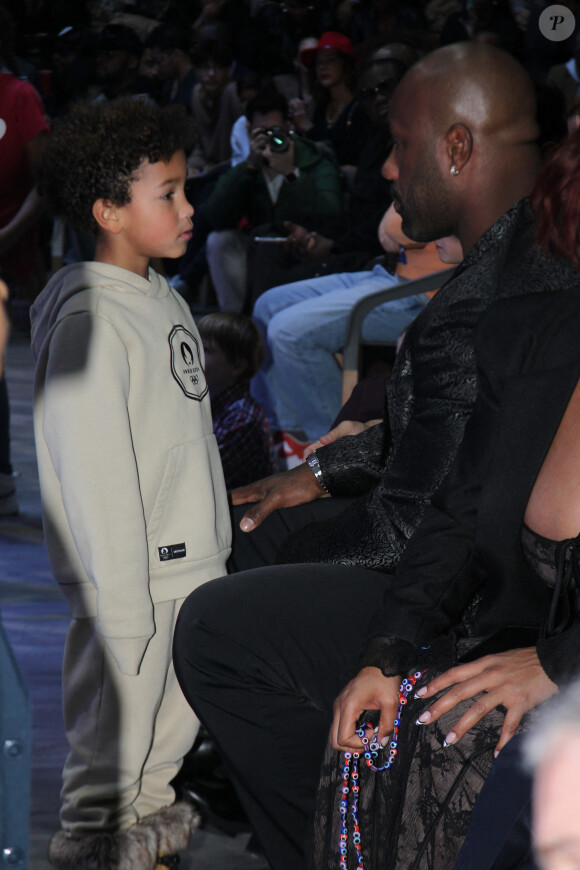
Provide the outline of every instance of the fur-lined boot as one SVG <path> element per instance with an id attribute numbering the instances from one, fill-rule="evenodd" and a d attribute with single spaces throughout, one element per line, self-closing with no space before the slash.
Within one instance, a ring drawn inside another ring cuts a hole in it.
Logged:
<path id="1" fill-rule="evenodd" d="M 159 861 L 157 866 L 158 870 L 164 870 L 168 867 L 175 867 L 178 863 L 177 853 L 186 849 L 194 832 L 200 823 L 200 817 L 192 806 L 184 802 L 178 802 L 144 818 L 140 821 L 139 826 L 154 830 L 157 837 Z"/>
<path id="2" fill-rule="evenodd" d="M 77 839 L 69 837 L 64 831 L 60 831 L 53 836 L 49 845 L 48 855 L 51 866 L 57 870 L 154 870 L 159 852 L 158 838 L 154 829 L 136 824 L 126 830 L 118 832 L 106 832 L 93 834 Z"/>

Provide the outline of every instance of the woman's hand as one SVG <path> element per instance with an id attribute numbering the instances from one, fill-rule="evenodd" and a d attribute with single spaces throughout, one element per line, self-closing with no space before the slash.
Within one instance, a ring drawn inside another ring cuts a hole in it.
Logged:
<path id="1" fill-rule="evenodd" d="M 362 741 L 356 733 L 357 721 L 365 710 L 380 710 L 379 729 L 376 736 L 379 743 L 385 740 L 392 730 L 399 703 L 399 687 L 401 683 L 401 677 L 385 677 L 378 667 L 365 667 L 344 688 L 334 703 L 334 716 L 330 734 L 330 741 L 334 749 L 362 751 Z"/>
<path id="2" fill-rule="evenodd" d="M 350 421 L 344 420 L 335 427 L 307 447 L 303 454 L 304 461 L 318 448 L 329 444 L 343 437 L 357 435 L 382 422 L 381 418 L 362 423 L 358 421 Z"/>
<path id="3" fill-rule="evenodd" d="M 303 100 L 299 98 L 294 98 L 289 101 L 289 117 L 292 122 L 295 129 L 300 133 L 305 133 L 312 128 L 313 124 L 309 117 L 307 103 Z"/>
<path id="4" fill-rule="evenodd" d="M 418 718 L 418 724 L 431 724 L 463 701 L 484 692 L 455 724 L 444 740 L 446 745 L 457 742 L 471 728 L 496 706 L 503 705 L 507 711 L 495 754 L 501 750 L 516 732 L 524 714 L 556 693 L 558 689 L 542 669 L 535 648 L 525 648 L 483 657 L 471 663 L 453 667 L 416 692 L 421 698 L 427 699 L 444 690 L 449 690 Z"/>

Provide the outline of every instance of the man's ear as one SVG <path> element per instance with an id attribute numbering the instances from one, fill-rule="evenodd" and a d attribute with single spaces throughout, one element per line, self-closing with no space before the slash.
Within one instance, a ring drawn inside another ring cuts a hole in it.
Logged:
<path id="1" fill-rule="evenodd" d="M 449 164 L 449 170 L 454 175 L 458 175 L 470 159 L 473 148 L 473 138 L 471 132 L 468 127 L 463 124 L 458 123 L 451 126 L 447 132 L 445 137 L 446 145 L 446 153 Z"/>
<path id="2" fill-rule="evenodd" d="M 101 229 L 110 233 L 117 234 L 122 228 L 122 222 L 118 207 L 108 200 L 102 198 L 95 201 L 92 208 L 92 213 L 94 218 Z"/>

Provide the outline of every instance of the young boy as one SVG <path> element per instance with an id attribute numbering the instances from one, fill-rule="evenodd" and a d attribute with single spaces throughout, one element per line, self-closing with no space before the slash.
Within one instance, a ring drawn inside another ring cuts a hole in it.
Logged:
<path id="1" fill-rule="evenodd" d="M 219 448 L 226 484 L 229 489 L 248 484 L 267 476 L 273 472 L 272 455 L 272 444 L 268 422 L 261 407 L 250 395 L 250 380 L 262 364 L 264 357 L 264 347 L 261 335 L 257 327 L 249 317 L 234 312 L 217 312 L 201 318 L 197 325 L 203 342 L 205 357 L 205 373 L 210 392 L 214 430 Z"/>
<path id="2" fill-rule="evenodd" d="M 185 197 L 187 123 L 182 115 L 137 98 L 77 107 L 53 130 L 42 162 L 40 184 L 54 212 L 78 230 L 91 230 L 96 236 L 96 260 L 60 269 L 42 292 L 32 310 L 32 341 L 37 360 L 35 383 L 35 427 L 46 539 L 52 569 L 72 612 L 63 665 L 64 721 L 70 748 L 63 774 L 61 829 L 52 839 L 48 857 L 57 870 L 148 870 L 157 866 L 175 866 L 175 851 L 185 848 L 196 820 L 191 807 L 177 803 L 170 784 L 194 738 L 199 724 L 180 693 L 171 661 L 173 627 L 182 601 L 197 585 L 224 574 L 231 534 L 225 487 L 212 422 L 200 339 L 187 306 L 149 266 L 149 258 L 182 256 L 191 235 L 193 210 Z"/>

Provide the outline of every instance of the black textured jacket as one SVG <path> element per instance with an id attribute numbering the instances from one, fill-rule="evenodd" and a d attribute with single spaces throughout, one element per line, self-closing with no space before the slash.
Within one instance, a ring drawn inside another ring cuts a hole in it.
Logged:
<path id="1" fill-rule="evenodd" d="M 432 498 L 448 473 L 460 443 L 476 397 L 475 329 L 482 314 L 494 300 L 526 293 L 568 289 L 577 286 L 579 276 L 572 265 L 543 256 L 534 243 L 535 227 L 528 201 L 523 199 L 485 232 L 445 284 L 409 328 L 386 388 L 385 423 L 357 436 L 342 439 L 317 451 L 324 480 L 332 495 L 362 495 L 348 509 L 337 517 L 307 526 L 287 539 L 280 552 L 278 561 L 323 562 L 362 566 L 392 573 Z"/>
<path id="2" fill-rule="evenodd" d="M 575 290 L 549 295 L 527 295 L 495 303 L 482 319 L 478 332 L 477 350 L 479 394 L 461 446 L 448 477 L 427 510 L 422 523 L 399 564 L 381 610 L 373 616 L 370 633 L 376 639 L 367 646 L 362 664 L 373 664 L 395 674 L 415 666 L 422 647 L 432 645 L 444 635 L 483 637 L 494 635 L 487 644 L 490 653 L 501 639 L 501 648 L 535 645 L 543 668 L 557 685 L 580 673 L 580 612 L 577 601 L 559 632 L 540 638 L 540 629 L 547 616 L 554 592 L 528 565 L 522 551 L 522 529 L 529 496 L 572 393 L 580 378 L 580 275 Z M 393 634 L 406 641 L 394 643 Z M 569 542 L 577 551 L 580 544 Z"/>

